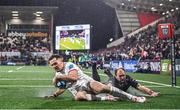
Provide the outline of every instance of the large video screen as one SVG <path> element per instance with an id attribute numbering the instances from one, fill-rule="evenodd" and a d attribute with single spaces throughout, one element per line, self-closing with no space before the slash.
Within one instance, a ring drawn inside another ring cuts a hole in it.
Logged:
<path id="1" fill-rule="evenodd" d="M 55 45 L 56 50 L 85 50 L 90 49 L 90 25 L 88 24 L 84 24 L 82 25 L 70 25 L 60 26 L 56 26 L 56 47 Z"/>

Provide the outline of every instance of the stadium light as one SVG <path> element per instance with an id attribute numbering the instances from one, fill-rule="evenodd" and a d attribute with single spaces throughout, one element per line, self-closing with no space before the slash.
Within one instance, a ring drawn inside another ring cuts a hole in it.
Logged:
<path id="1" fill-rule="evenodd" d="M 168 0 L 171 2 L 173 0 Z"/>
<path id="2" fill-rule="evenodd" d="M 112 42 L 113 40 L 113 38 L 110 38 L 109 41 Z"/>
<path id="3" fill-rule="evenodd" d="M 158 5 L 162 6 L 164 4 L 161 3 Z"/>
<path id="4" fill-rule="evenodd" d="M 32 13 L 38 17 L 40 17 L 40 15 L 36 13 Z"/>
<path id="5" fill-rule="evenodd" d="M 163 12 L 162 15 L 165 15 L 165 12 Z"/>
<path id="6" fill-rule="evenodd" d="M 150 9 L 153 11 L 157 11 L 157 9 L 153 7 Z"/>
<path id="7" fill-rule="evenodd" d="M 44 12 L 39 11 L 35 12 L 38 14 L 42 14 Z"/>
<path id="8" fill-rule="evenodd" d="M 177 10 L 180 8 L 176 7 L 176 11 Z"/>
<path id="9" fill-rule="evenodd" d="M 13 14 L 17 14 L 19 12 L 17 11 L 12 11 Z"/>
<path id="10" fill-rule="evenodd" d="M 41 17 L 36 17 L 36 20 L 40 20 L 42 21 L 45 20 Z"/>
<path id="11" fill-rule="evenodd" d="M 175 9 L 171 9 L 172 13 L 174 10 Z"/>
<path id="12" fill-rule="evenodd" d="M 124 6 L 124 3 L 120 4 Z"/>
<path id="13" fill-rule="evenodd" d="M 18 16 L 19 16 L 19 14 L 12 14 L 12 16 L 15 16 L 13 17 Z"/>

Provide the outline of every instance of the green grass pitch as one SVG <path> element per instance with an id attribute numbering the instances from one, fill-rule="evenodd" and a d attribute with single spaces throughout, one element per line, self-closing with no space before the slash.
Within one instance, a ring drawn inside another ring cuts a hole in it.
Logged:
<path id="1" fill-rule="evenodd" d="M 43 96 L 52 94 L 51 93 L 56 89 L 52 84 L 53 70 L 47 66 L 0 66 L 0 109 L 180 109 L 180 77 L 177 77 L 177 87 L 170 87 L 167 85 L 171 84 L 171 77 L 168 75 L 146 74 L 134 73 L 127 73 L 131 76 L 140 81 L 140 83 L 149 87 L 156 91 L 160 92 L 162 94 L 158 97 L 152 98 L 147 98 L 147 102 L 143 103 L 135 103 L 127 101 L 109 102 L 111 101 L 84 101 L 80 102 L 72 100 L 70 93 L 66 92 L 62 95 L 54 99 L 44 99 Z M 107 79 L 102 70 L 98 70 L 101 75 L 102 82 L 105 82 Z M 91 69 L 87 70 L 83 70 L 90 76 Z"/>
<path id="2" fill-rule="evenodd" d="M 68 38 L 64 38 L 60 39 L 60 49 L 63 50 L 70 50 L 68 49 L 73 50 L 85 49 L 85 40 L 81 38 L 74 38 L 66 37 Z"/>

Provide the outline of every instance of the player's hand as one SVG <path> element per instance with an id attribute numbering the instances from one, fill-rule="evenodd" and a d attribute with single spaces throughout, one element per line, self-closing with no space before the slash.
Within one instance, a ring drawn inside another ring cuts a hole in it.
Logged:
<path id="1" fill-rule="evenodd" d="M 51 99 L 56 97 L 53 95 L 49 95 L 51 96 L 44 96 L 45 99 Z"/>
<path id="2" fill-rule="evenodd" d="M 149 96 L 156 97 L 160 94 L 158 92 L 154 92 Z"/>

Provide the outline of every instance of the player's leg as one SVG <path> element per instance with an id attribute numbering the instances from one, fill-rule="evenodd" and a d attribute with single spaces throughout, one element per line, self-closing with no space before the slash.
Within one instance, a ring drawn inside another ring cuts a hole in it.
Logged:
<path id="1" fill-rule="evenodd" d="M 119 98 L 115 97 L 111 96 L 112 95 L 104 94 L 100 94 L 96 95 L 92 94 L 87 94 L 87 92 L 85 91 L 81 91 L 77 92 L 77 93 L 74 98 L 76 101 L 86 101 L 84 100 L 91 101 L 105 101 L 106 100 L 111 101 L 115 101 Z"/>
<path id="2" fill-rule="evenodd" d="M 96 62 L 93 62 L 92 65 L 92 78 L 95 80 L 100 82 L 100 77 L 97 71 L 97 67 Z"/>
<path id="3" fill-rule="evenodd" d="M 144 102 L 146 100 L 145 97 L 140 97 L 134 96 L 123 91 L 115 87 L 106 85 L 96 81 L 90 81 L 89 85 L 91 90 L 95 93 L 108 93 L 116 97 L 119 97 L 123 99 L 127 99 L 135 102 Z"/>

